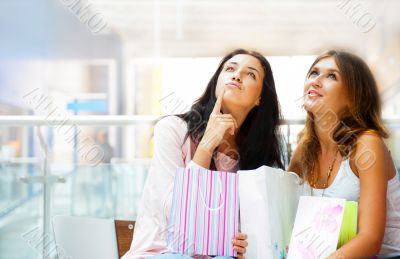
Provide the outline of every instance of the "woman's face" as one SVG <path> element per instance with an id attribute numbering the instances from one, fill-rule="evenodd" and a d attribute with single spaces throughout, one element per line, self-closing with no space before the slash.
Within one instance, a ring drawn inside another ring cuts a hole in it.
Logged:
<path id="1" fill-rule="evenodd" d="M 348 99 L 346 90 L 343 82 L 343 78 L 333 57 L 329 57 L 321 60 L 312 67 L 305 81 L 304 90 L 304 106 L 306 110 L 314 114 L 314 115 L 321 114 L 328 112 L 333 112 L 338 117 L 341 112 L 348 106 Z"/>
<path id="2" fill-rule="evenodd" d="M 260 62 L 258 59 L 250 55 L 244 54 L 239 54 L 226 61 L 219 75 L 216 88 L 216 97 L 225 87 L 225 91 L 223 99 L 222 109 L 233 109 L 236 107 L 244 108 L 246 110 L 251 110 L 254 106 L 259 105 L 264 76 L 264 71 Z"/>

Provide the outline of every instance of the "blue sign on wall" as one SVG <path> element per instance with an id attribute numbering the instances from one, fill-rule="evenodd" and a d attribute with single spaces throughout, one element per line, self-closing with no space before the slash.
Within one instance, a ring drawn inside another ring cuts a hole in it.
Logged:
<path id="1" fill-rule="evenodd" d="M 107 101 L 105 100 L 93 100 L 89 101 L 78 101 L 72 102 L 67 104 L 67 109 L 75 112 L 79 112 L 83 111 L 87 112 L 91 112 L 106 113 L 107 111 Z"/>

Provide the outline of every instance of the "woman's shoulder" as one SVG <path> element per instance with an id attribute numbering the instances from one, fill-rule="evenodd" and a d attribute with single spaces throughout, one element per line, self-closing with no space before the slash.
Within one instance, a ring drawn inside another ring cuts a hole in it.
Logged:
<path id="1" fill-rule="evenodd" d="M 303 143 L 301 140 L 297 145 L 297 146 L 293 153 L 292 154 L 289 165 L 288 170 L 289 171 L 295 172 L 295 173 L 300 175 L 301 173 L 301 158 L 302 160 L 301 154 L 302 156 Z"/>
<path id="2" fill-rule="evenodd" d="M 355 148 L 353 156 L 366 152 L 371 151 L 369 152 L 378 151 L 386 151 L 387 149 L 382 137 L 377 133 L 374 131 L 365 131 L 358 136 L 355 142 Z"/>
<path id="3" fill-rule="evenodd" d="M 187 124 L 185 120 L 175 115 L 168 115 L 163 117 L 157 121 L 155 127 L 161 127 L 178 128 L 182 128 L 187 126 Z"/>
<path id="4" fill-rule="evenodd" d="M 154 132 L 165 132 L 174 133 L 179 135 L 186 134 L 187 130 L 187 125 L 186 121 L 179 117 L 175 115 L 169 115 L 164 117 L 157 121 L 154 128 Z"/>
<path id="5" fill-rule="evenodd" d="M 350 154 L 350 165 L 353 171 L 358 175 L 363 170 L 372 168 L 376 161 L 387 163 L 391 160 L 390 157 L 390 153 L 384 141 L 382 136 L 377 133 L 373 131 L 366 131 L 357 136 L 354 146 Z"/>

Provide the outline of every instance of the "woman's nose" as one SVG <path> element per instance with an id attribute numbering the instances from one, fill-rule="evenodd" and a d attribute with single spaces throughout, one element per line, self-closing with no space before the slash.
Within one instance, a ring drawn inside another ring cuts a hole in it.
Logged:
<path id="1" fill-rule="evenodd" d="M 241 76 L 239 72 L 237 72 L 233 74 L 232 78 L 235 82 L 236 81 L 240 82 L 241 80 Z"/>
<path id="2" fill-rule="evenodd" d="M 319 76 L 316 77 L 311 80 L 311 86 L 315 87 L 316 88 L 321 88 L 322 86 L 322 84 L 321 84 Z"/>

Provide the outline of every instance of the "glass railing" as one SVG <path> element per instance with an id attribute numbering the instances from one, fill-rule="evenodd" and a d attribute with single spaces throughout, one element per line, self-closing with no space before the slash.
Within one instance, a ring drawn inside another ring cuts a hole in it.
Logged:
<path id="1" fill-rule="evenodd" d="M 8 259 L 56 258 L 55 250 L 43 249 L 53 238 L 50 223 L 52 216 L 60 214 L 104 218 L 127 219 L 136 219 L 138 204 L 151 161 L 151 139 L 152 125 L 157 118 L 150 116 L 88 116 L 72 117 L 61 126 L 68 127 L 72 125 L 75 132 L 93 132 L 100 128 L 112 133 L 113 154 L 108 161 L 98 161 L 91 163 L 84 161 L 78 153 L 81 136 L 66 144 L 63 136 L 59 135 L 59 131 L 43 117 L 22 117 L 0 116 L 0 130 L 7 130 L 10 135 L 17 135 L 21 144 L 12 146 L 20 147 L 11 152 L 9 147 L 1 148 L 0 169 L 0 258 Z M 288 143 L 285 147 L 285 153 L 289 158 L 291 151 L 295 148 L 298 132 L 302 129 L 304 121 L 300 120 L 287 120 L 282 123 L 281 131 Z M 400 166 L 400 145 L 395 140 L 400 138 L 400 120 L 385 120 L 393 135 L 387 142 L 397 165 Z M 40 133 L 36 126 L 41 126 Z"/>

